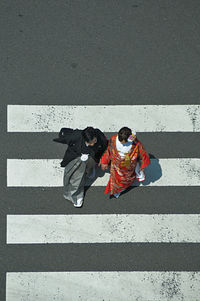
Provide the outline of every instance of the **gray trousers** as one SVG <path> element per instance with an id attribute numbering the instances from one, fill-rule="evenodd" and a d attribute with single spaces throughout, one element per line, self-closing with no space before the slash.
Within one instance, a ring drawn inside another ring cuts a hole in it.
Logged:
<path id="1" fill-rule="evenodd" d="M 67 164 L 64 171 L 64 176 L 63 180 L 64 188 L 64 197 L 70 201 L 75 204 L 77 204 L 77 200 L 84 197 L 84 189 L 86 177 L 90 175 L 92 171 L 96 164 L 96 163 L 93 158 L 89 157 L 87 161 L 81 161 L 80 157 L 78 157 Z"/>

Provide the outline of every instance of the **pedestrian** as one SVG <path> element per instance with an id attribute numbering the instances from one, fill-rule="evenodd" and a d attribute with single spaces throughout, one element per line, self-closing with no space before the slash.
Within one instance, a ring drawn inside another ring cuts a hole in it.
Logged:
<path id="1" fill-rule="evenodd" d="M 62 128 L 59 133 L 59 138 L 53 139 L 56 142 L 67 144 L 67 149 L 65 153 L 64 157 L 61 163 L 61 167 L 64 167 L 64 176 L 63 180 L 64 184 L 64 198 L 71 201 L 75 207 L 81 207 L 83 203 L 84 193 L 84 189 L 86 177 L 90 178 L 90 179 L 95 177 L 95 168 L 99 161 L 107 146 L 107 140 L 105 136 L 99 129 L 95 129 L 92 127 L 88 127 L 83 130 L 67 128 Z"/>
<path id="2" fill-rule="evenodd" d="M 140 182 L 145 180 L 144 168 L 149 165 L 150 161 L 149 155 L 145 150 L 143 146 L 137 138 L 136 133 L 131 131 L 128 127 L 124 127 L 119 130 L 118 134 L 114 135 L 109 139 L 108 146 L 106 150 L 101 158 L 99 165 L 104 171 L 110 164 L 110 176 L 109 181 L 105 189 L 105 194 L 110 192 L 110 194 L 117 198 L 120 196 L 121 192 L 130 186 L 134 181 L 137 178 Z"/>

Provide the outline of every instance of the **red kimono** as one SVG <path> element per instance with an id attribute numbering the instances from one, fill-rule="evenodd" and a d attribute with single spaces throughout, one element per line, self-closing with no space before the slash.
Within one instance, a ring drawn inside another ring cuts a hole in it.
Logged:
<path id="1" fill-rule="evenodd" d="M 110 178 L 105 190 L 104 194 L 109 193 L 114 194 L 119 192 L 129 187 L 134 181 L 136 177 L 135 169 L 137 164 L 140 159 L 142 160 L 141 169 L 142 169 L 149 165 L 150 161 L 149 155 L 145 150 L 142 144 L 137 139 L 137 142 L 133 144 L 129 152 L 125 155 L 125 159 L 120 156 L 116 147 L 116 142 L 117 134 L 113 136 L 109 139 L 108 147 L 105 152 L 101 158 L 100 162 L 107 165 L 111 164 L 110 169 Z"/>

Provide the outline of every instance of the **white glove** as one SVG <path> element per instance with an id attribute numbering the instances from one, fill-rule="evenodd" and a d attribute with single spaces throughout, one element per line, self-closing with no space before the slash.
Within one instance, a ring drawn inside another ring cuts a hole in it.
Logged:
<path id="1" fill-rule="evenodd" d="M 81 161 L 87 161 L 88 160 L 88 156 L 90 155 L 86 154 L 82 154 L 81 157 Z"/>

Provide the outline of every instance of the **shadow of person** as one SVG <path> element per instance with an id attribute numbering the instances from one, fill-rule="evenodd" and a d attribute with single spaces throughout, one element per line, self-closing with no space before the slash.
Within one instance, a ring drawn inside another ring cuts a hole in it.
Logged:
<path id="1" fill-rule="evenodd" d="M 146 177 L 145 181 L 141 182 L 140 182 L 137 180 L 134 181 L 133 185 L 129 187 L 123 192 L 122 191 L 122 195 L 135 188 L 141 186 L 147 186 L 151 184 L 149 183 L 153 183 L 160 179 L 162 176 L 162 171 L 161 167 L 159 163 L 159 159 L 157 159 L 154 155 L 150 154 L 151 163 L 145 168 L 145 173 Z M 95 182 L 98 177 L 104 177 L 105 173 L 110 173 L 110 168 L 104 171 L 98 166 L 96 166 L 95 169 L 95 177 L 92 179 L 88 179 L 90 178 L 86 177 L 85 192 L 88 190 L 91 185 Z"/>
<path id="2" fill-rule="evenodd" d="M 86 176 L 85 187 L 85 193 L 88 190 L 97 179 L 97 178 L 101 178 L 104 177 L 105 174 L 108 173 L 110 174 L 110 168 L 109 168 L 104 171 L 97 165 L 95 167 L 95 175 L 92 179 Z"/>
<path id="3" fill-rule="evenodd" d="M 136 179 L 133 184 L 133 185 L 129 187 L 124 191 L 120 194 L 122 195 L 140 186 L 147 186 L 151 184 L 149 183 L 153 183 L 160 179 L 162 176 L 162 169 L 159 163 L 159 159 L 157 159 L 154 155 L 150 154 L 151 163 L 145 168 L 145 173 L 146 177 L 145 181 L 141 182 L 140 182 Z"/>
<path id="4" fill-rule="evenodd" d="M 139 184 L 142 184 L 144 186 L 150 185 L 150 183 L 154 183 L 159 180 L 162 176 L 162 169 L 159 163 L 159 159 L 157 159 L 154 155 L 150 154 L 151 163 L 145 168 L 145 173 L 146 177 L 145 181 L 144 181 Z"/>

